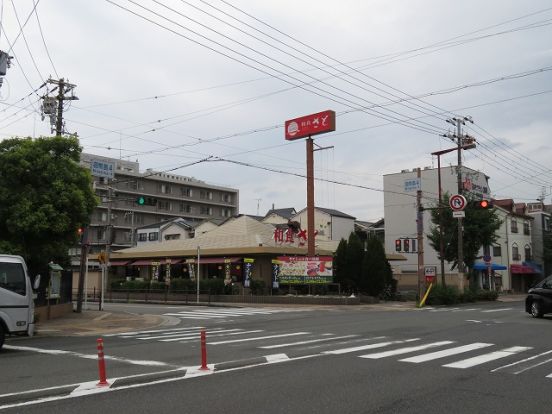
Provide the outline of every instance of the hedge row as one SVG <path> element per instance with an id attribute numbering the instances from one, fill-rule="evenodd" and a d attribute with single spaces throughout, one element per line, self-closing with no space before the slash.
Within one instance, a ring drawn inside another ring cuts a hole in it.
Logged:
<path id="1" fill-rule="evenodd" d="M 111 290 L 128 291 L 147 290 L 151 291 L 160 290 L 165 290 L 167 287 L 164 282 L 154 281 L 130 280 L 131 281 L 123 280 L 115 280 L 111 282 Z M 218 278 L 216 279 L 208 279 L 200 280 L 200 284 L 199 288 L 200 292 L 209 292 L 212 294 L 229 294 L 238 293 L 234 286 L 226 286 L 223 279 Z M 190 279 L 184 279 L 177 278 L 171 279 L 170 286 L 170 291 L 185 291 L 191 293 L 195 293 L 197 288 L 197 282 Z M 251 280 L 250 289 L 253 294 L 258 294 L 263 292 L 266 284 L 262 281 Z"/>
<path id="2" fill-rule="evenodd" d="M 447 305 L 480 301 L 484 300 L 487 301 L 492 301 L 496 300 L 498 296 L 498 292 L 485 290 L 475 290 L 467 289 L 462 292 L 460 292 L 458 288 L 454 286 L 449 286 L 435 285 L 431 291 L 426 301 L 426 305 Z"/>

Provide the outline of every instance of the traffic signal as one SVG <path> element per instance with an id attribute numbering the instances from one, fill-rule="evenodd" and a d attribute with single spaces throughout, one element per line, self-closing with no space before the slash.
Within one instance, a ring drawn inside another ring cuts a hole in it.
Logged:
<path id="1" fill-rule="evenodd" d="M 402 240 L 400 239 L 396 239 L 395 242 L 395 248 L 396 252 L 401 252 L 402 248 Z"/>
<path id="2" fill-rule="evenodd" d="M 157 198 L 151 197 L 139 196 L 136 200 L 136 204 L 140 205 L 141 206 L 147 205 L 152 206 L 156 206 L 158 201 Z"/>
<path id="3" fill-rule="evenodd" d="M 492 203 L 488 200 L 480 200 L 478 203 L 478 207 L 484 209 L 492 208 Z"/>
<path id="4" fill-rule="evenodd" d="M 404 250 L 405 252 L 409 252 L 410 248 L 410 241 L 409 239 L 405 239 L 404 242 Z"/>
<path id="5" fill-rule="evenodd" d="M 87 242 L 86 238 L 86 230 L 84 227 L 80 227 L 78 228 L 77 229 L 77 236 L 80 244 L 84 244 Z"/>

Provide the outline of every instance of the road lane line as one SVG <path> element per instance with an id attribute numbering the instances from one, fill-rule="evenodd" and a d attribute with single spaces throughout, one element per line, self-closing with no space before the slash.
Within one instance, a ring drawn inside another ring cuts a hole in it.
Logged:
<path id="1" fill-rule="evenodd" d="M 517 353 L 532 349 L 532 347 L 516 346 L 512 347 L 471 358 L 444 365 L 442 367 L 456 368 L 463 369 L 486 363 L 492 361 L 514 355 Z"/>
<path id="2" fill-rule="evenodd" d="M 497 368 L 490 371 L 491 372 L 495 372 L 504 369 L 508 368 L 528 362 L 545 355 L 552 353 L 552 350 L 549 351 L 535 355 L 531 357 L 520 360 Z M 532 368 L 543 364 L 552 361 L 549 359 L 545 361 L 528 367 L 516 372 L 513 374 L 517 374 L 525 371 Z"/>
<path id="3" fill-rule="evenodd" d="M 22 346 L 4 345 L 4 348 L 13 350 L 22 351 L 26 351 L 52 355 L 65 355 L 77 357 L 85 359 L 90 359 L 97 360 L 98 357 L 97 354 L 82 354 L 74 351 L 58 350 L 45 349 L 32 347 Z M 118 357 L 107 355 L 103 356 L 107 360 L 112 360 L 117 362 L 128 363 L 133 365 L 152 366 L 168 366 L 169 364 L 162 362 L 158 361 L 140 360 L 135 360 L 129 359 L 122 357 Z"/>
<path id="4" fill-rule="evenodd" d="M 310 332 L 297 332 L 295 333 L 283 334 L 266 336 L 260 337 L 247 338 L 232 340 L 214 342 L 210 342 L 207 344 L 212 345 L 216 345 L 232 343 L 243 342 L 260 340 L 265 339 L 281 338 L 285 337 L 303 335 L 310 334 Z"/>
<path id="5" fill-rule="evenodd" d="M 506 311 L 514 309 L 510 307 L 511 308 L 503 308 L 495 309 L 485 310 L 480 313 L 488 313 L 501 312 Z"/>
<path id="6" fill-rule="evenodd" d="M 322 354 L 338 355 L 359 351 L 370 349 L 374 349 L 396 344 L 399 344 L 417 341 L 421 338 L 413 338 L 413 339 L 390 341 L 383 342 L 364 345 L 360 346 L 345 348 L 335 350 L 327 351 L 322 352 Z"/>
<path id="7" fill-rule="evenodd" d="M 282 354 L 274 354 L 265 356 L 267 362 L 270 363 L 276 363 L 288 360 L 291 359 L 284 353 L 280 353 Z"/>
<path id="8" fill-rule="evenodd" d="M 356 337 L 360 336 L 358 335 L 344 335 L 346 336 L 331 337 L 319 339 L 309 340 L 290 343 L 265 346 L 258 347 L 261 349 L 272 349 L 285 347 L 299 345 L 309 344 L 314 343 L 331 341 L 341 339 Z"/>
<path id="9" fill-rule="evenodd" d="M 414 352 L 418 351 L 450 344 L 455 341 L 441 341 L 417 346 L 400 348 L 395 350 L 386 351 L 372 354 L 368 354 L 359 356 L 360 358 L 375 359 L 386 358 L 384 357 L 399 355 L 406 353 Z"/>
<path id="10" fill-rule="evenodd" d="M 185 318 L 204 319 L 228 318 L 227 317 L 229 316 L 218 315 L 214 315 L 205 313 L 187 312 L 184 312 L 180 313 L 166 313 L 162 315 L 167 316 L 173 316 L 181 318 Z"/>
<path id="11" fill-rule="evenodd" d="M 459 354 L 486 347 L 493 345 L 489 343 L 475 343 L 467 345 L 460 346 L 444 350 L 434 352 L 417 356 L 402 359 L 399 361 L 406 362 L 419 363 L 437 359 Z"/>

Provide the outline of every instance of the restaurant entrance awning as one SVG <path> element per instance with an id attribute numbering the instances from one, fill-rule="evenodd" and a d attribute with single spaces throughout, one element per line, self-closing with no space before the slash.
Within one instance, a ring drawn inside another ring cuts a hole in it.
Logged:
<path id="1" fill-rule="evenodd" d="M 482 262 L 477 262 L 473 265 L 472 269 L 477 270 L 487 270 L 488 266 L 486 263 Z M 507 266 L 502 265 L 495 263 L 491 263 L 491 270 L 507 270 Z"/>
<path id="2" fill-rule="evenodd" d="M 223 257 L 200 257 L 200 264 L 213 264 L 230 263 L 234 263 L 241 262 L 242 258 L 240 257 L 229 257 L 231 258 Z M 186 263 L 197 263 L 197 258 L 192 258 L 190 259 L 186 259 Z"/>
<path id="3" fill-rule="evenodd" d="M 522 264 L 512 264 L 511 263 L 510 268 L 512 274 L 533 274 L 537 273 L 533 267 Z"/>

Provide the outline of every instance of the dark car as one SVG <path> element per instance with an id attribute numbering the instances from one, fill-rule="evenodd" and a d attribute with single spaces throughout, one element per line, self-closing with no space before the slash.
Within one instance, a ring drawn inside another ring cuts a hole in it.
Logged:
<path id="1" fill-rule="evenodd" d="M 547 313 L 552 313 L 552 276 L 549 276 L 537 284 L 528 291 L 528 295 L 525 302 L 525 306 L 526 312 L 530 313 L 535 318 L 540 318 Z"/>

